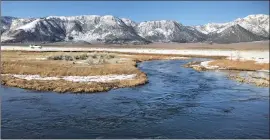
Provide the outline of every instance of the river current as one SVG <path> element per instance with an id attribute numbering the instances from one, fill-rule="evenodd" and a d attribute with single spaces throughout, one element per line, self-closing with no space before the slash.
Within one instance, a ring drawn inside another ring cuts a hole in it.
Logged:
<path id="1" fill-rule="evenodd" d="M 149 61 L 138 64 L 138 67 L 148 75 L 149 83 L 145 85 L 129 88 L 124 88 L 112 90 L 108 92 L 85 94 L 78 94 L 68 93 L 62 94 L 51 92 L 40 92 L 2 86 L 0 90 L 2 103 L 1 124 L 1 137 L 4 138 L 269 138 L 269 89 L 246 84 L 241 84 L 227 78 L 224 73 L 211 71 L 203 72 L 198 72 L 190 68 L 185 68 L 180 66 L 192 60 L 166 60 L 162 61 Z"/>

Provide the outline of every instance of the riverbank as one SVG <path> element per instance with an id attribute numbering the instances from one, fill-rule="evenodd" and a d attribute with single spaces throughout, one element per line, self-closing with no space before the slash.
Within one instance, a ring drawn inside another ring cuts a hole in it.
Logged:
<path id="1" fill-rule="evenodd" d="M 28 89 L 42 91 L 51 91 L 63 93 L 68 92 L 81 93 L 86 92 L 88 93 L 106 91 L 117 88 L 126 87 L 131 87 L 147 83 L 147 76 L 136 67 L 137 63 L 140 62 L 152 60 L 171 59 L 189 59 L 186 57 L 180 57 L 169 55 L 132 55 L 113 53 L 92 52 L 88 53 L 84 52 L 48 52 L 6 51 L 1 52 L 1 65 L 2 69 L 1 76 L 1 84 L 3 85 Z"/>
<path id="2" fill-rule="evenodd" d="M 230 79 L 235 80 L 242 83 L 247 83 L 252 84 L 257 86 L 268 87 L 269 87 L 269 63 L 259 63 L 255 61 L 252 61 L 248 60 L 248 61 L 221 59 L 216 60 L 204 61 L 202 62 L 196 61 L 185 64 L 184 67 L 191 68 L 192 68 L 198 71 L 215 70 L 223 70 L 227 71 L 228 77 Z"/>

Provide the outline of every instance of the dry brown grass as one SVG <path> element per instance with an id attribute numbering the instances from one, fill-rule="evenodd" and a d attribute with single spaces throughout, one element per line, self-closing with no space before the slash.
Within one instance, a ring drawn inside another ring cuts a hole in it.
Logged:
<path id="1" fill-rule="evenodd" d="M 258 77 L 246 76 L 242 76 L 236 73 L 232 74 L 230 74 L 229 73 L 228 78 L 236 81 L 242 83 L 246 83 L 255 85 L 261 87 L 269 87 L 269 80 L 268 78 Z"/>
<path id="2" fill-rule="evenodd" d="M 96 82 L 87 83 L 71 82 L 63 80 L 50 81 L 34 80 L 29 80 L 21 79 L 9 76 L 2 76 L 1 80 L 1 84 L 3 85 L 21 88 L 40 91 L 52 91 L 62 93 L 68 92 L 79 93 L 87 93 L 98 92 L 107 91 L 111 89 L 119 88 L 124 87 L 130 87 L 139 85 L 144 84 L 147 82 L 147 78 L 145 74 L 143 73 L 139 73 L 136 77 L 135 79 L 129 80 L 122 80 L 120 81 L 118 80 L 106 83 L 94 83 Z"/>
<path id="3" fill-rule="evenodd" d="M 109 64 L 92 66 L 76 64 L 69 63 L 65 62 L 45 61 L 44 62 L 40 61 L 2 61 L 1 64 L 2 70 L 1 74 L 37 74 L 43 76 L 85 76 L 98 75 L 119 74 L 135 74 L 139 72 L 137 68 L 131 64 Z"/>
<path id="4" fill-rule="evenodd" d="M 157 54 L 145 53 L 141 54 L 143 53 L 139 53 L 129 52 L 130 53 L 124 52 L 120 52 L 122 53 L 116 52 L 112 52 L 110 53 L 121 54 L 130 55 L 125 57 L 129 57 L 134 58 L 137 60 L 147 61 L 150 60 L 157 60 L 168 59 L 172 57 L 187 57 L 191 58 L 189 57 L 200 58 L 205 58 L 220 59 L 224 59 L 227 57 L 225 56 L 213 56 L 197 55 L 190 55 L 174 54 Z M 103 51 L 102 51 L 100 52 L 105 52 Z"/>
<path id="5" fill-rule="evenodd" d="M 96 75 L 119 74 L 135 74 L 140 72 L 135 66 L 136 63 L 134 59 L 127 59 L 125 62 L 117 64 L 107 64 L 97 65 L 77 64 L 73 64 L 73 61 L 57 60 L 36 60 L 36 58 L 45 58 L 49 56 L 65 54 L 66 55 L 83 54 L 81 53 L 69 53 L 57 52 L 53 53 L 45 52 L 2 52 L 1 56 L 2 58 L 1 65 L 2 69 L 1 74 L 37 74 L 43 76 L 85 76 Z"/>
<path id="6" fill-rule="evenodd" d="M 65 55 L 76 56 L 85 54 L 85 52 L 37 52 L 21 51 L 1 51 L 1 60 L 36 60 L 36 58 L 45 58 L 50 56 Z"/>
<path id="7" fill-rule="evenodd" d="M 215 60 L 209 63 L 209 65 L 216 66 L 217 66 L 231 70 L 244 70 L 248 71 L 265 70 L 269 70 L 269 63 L 257 63 L 254 61 L 243 61 L 233 60 L 222 59 L 218 60 Z"/>
<path id="8" fill-rule="evenodd" d="M 59 55 L 78 55 L 83 53 L 75 52 L 70 53 L 62 52 L 1 52 L 1 74 L 15 74 L 32 75 L 37 74 L 45 77 L 48 76 L 87 76 L 98 75 L 121 74 L 136 74 L 137 76 L 133 79 L 117 81 L 114 81 L 106 83 L 97 83 L 93 82 L 89 83 L 82 83 L 72 82 L 61 80 L 52 81 L 32 80 L 26 80 L 17 78 L 10 76 L 2 76 L 1 83 L 3 85 L 41 91 L 70 92 L 88 92 L 97 92 L 106 91 L 115 88 L 137 86 L 135 85 L 145 84 L 147 81 L 147 76 L 142 72 L 136 68 L 137 61 L 138 62 L 156 59 L 167 59 L 171 56 L 151 55 L 128 55 L 114 54 L 121 58 L 125 58 L 125 61 L 118 64 L 87 65 L 87 64 L 75 64 L 71 61 L 59 60 L 38 60 L 35 58 L 47 58 L 48 56 Z"/>

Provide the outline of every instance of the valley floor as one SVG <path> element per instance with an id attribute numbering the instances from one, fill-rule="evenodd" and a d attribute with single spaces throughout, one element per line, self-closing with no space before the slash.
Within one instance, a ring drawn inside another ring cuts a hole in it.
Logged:
<path id="1" fill-rule="evenodd" d="M 257 42 L 238 43 L 228 44 L 214 44 L 212 45 L 204 43 L 181 43 L 183 44 L 177 43 L 158 43 L 146 45 L 96 45 L 74 46 L 56 46 L 46 45 L 41 49 L 36 48 L 32 49 L 26 45 L 22 46 L 17 46 L 11 45 L 5 46 L 1 46 L 1 50 L 30 51 L 40 51 L 49 52 L 53 51 L 55 52 L 59 51 L 74 52 L 78 51 L 79 52 L 97 51 L 104 52 L 111 52 L 139 54 L 154 54 L 175 55 L 190 56 L 197 57 L 201 56 L 206 57 L 229 57 L 234 60 L 250 60 L 255 61 L 261 63 L 269 63 L 269 41 L 259 41 Z"/>
<path id="2" fill-rule="evenodd" d="M 2 79 L 1 84 L 11 86 L 29 89 L 62 92 L 93 92 L 106 91 L 114 88 L 136 86 L 147 82 L 147 78 L 145 74 L 136 68 L 136 63 L 149 60 L 170 59 L 187 59 L 187 57 L 207 57 L 216 59 L 210 62 L 196 62 L 192 63 L 187 66 L 199 70 L 211 70 L 215 69 L 243 71 L 255 71 L 266 72 L 269 77 L 269 48 L 265 42 L 254 42 L 250 43 L 246 43 L 228 44 L 225 48 L 219 49 L 220 46 L 215 48 L 211 45 L 203 44 L 205 46 L 201 48 L 198 44 L 188 49 L 183 46 L 192 44 L 183 44 L 178 48 L 170 48 L 173 44 L 167 44 L 168 48 L 158 46 L 154 48 L 150 45 L 146 47 L 120 46 L 113 46 L 99 47 L 95 46 L 83 47 L 43 46 L 41 49 L 37 48 L 33 49 L 26 46 L 1 46 L 1 53 Z M 257 76 L 251 80 L 239 79 L 238 75 L 230 76 L 230 78 L 243 82 L 254 83 L 257 85 L 269 86 L 269 78 Z M 250 44 L 253 45 L 252 49 L 248 49 Z M 245 48 L 242 44 L 246 44 Z M 258 45 L 259 47 L 255 49 Z"/>

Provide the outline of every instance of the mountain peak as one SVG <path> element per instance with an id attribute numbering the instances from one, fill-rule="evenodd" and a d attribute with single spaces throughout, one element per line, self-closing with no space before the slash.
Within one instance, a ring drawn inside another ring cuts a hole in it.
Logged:
<path id="1" fill-rule="evenodd" d="M 138 23 L 126 18 L 121 18 L 111 15 L 91 15 L 69 16 L 50 16 L 42 18 L 25 18 L 5 17 L 1 17 L 1 32 L 2 42 L 36 42 L 40 41 L 44 42 L 67 41 L 97 43 L 125 43 L 130 42 L 134 43 L 161 42 L 200 42 L 213 39 L 213 33 L 217 36 L 226 36 L 228 40 L 225 42 L 245 41 L 249 41 L 261 39 L 265 39 L 265 37 L 269 37 L 269 15 L 257 14 L 259 15 L 250 15 L 244 18 L 239 18 L 231 22 L 223 23 L 210 23 L 200 26 L 185 26 L 173 20 L 162 20 L 146 21 Z M 242 38 L 235 40 L 227 36 L 234 36 L 234 33 L 238 33 L 238 35 L 246 34 Z M 217 40 L 223 40 L 221 38 Z"/>

